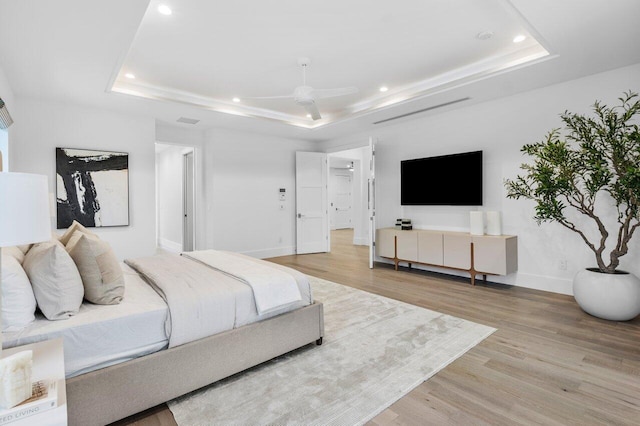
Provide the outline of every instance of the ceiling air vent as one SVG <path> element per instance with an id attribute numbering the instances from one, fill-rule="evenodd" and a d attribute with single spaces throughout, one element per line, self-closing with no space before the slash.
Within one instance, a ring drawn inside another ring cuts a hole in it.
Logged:
<path id="1" fill-rule="evenodd" d="M 415 111 L 407 113 L 393 117 L 377 121 L 373 123 L 374 125 L 383 123 L 402 118 L 416 114 L 439 108 L 468 100 L 472 98 L 466 97 L 462 98 L 448 102 L 433 106 L 432 106 Z"/>
<path id="2" fill-rule="evenodd" d="M 0 97 L 0 129 L 7 129 L 12 123 L 13 125 L 13 120 L 9 113 L 3 100 Z"/>
<path id="3" fill-rule="evenodd" d="M 197 124 L 200 120 L 183 117 L 180 117 L 177 121 L 177 122 L 189 124 L 193 125 Z"/>

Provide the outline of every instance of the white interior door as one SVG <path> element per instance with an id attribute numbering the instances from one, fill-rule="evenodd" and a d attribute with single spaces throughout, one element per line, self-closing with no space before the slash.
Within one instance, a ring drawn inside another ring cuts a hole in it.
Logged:
<path id="1" fill-rule="evenodd" d="M 375 212 L 375 187 L 376 189 L 375 180 L 375 144 L 374 140 L 371 136 L 369 139 L 369 153 L 370 157 L 368 185 L 368 204 L 369 226 L 369 267 L 373 269 L 375 256 L 376 221 Z"/>
<path id="2" fill-rule="evenodd" d="M 352 178 L 349 171 L 341 170 L 331 169 L 330 202 L 330 209 L 331 229 L 348 229 L 353 227 L 352 220 Z"/>
<path id="3" fill-rule="evenodd" d="M 327 155 L 323 153 L 307 152 L 296 152 L 296 250 L 297 254 L 329 252 L 328 203 L 327 187 L 328 182 L 327 169 Z"/>

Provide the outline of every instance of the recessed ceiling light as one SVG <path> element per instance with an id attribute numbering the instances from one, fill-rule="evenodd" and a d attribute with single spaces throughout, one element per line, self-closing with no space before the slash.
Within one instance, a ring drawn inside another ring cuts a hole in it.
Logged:
<path id="1" fill-rule="evenodd" d="M 131 73 L 126 73 L 125 76 L 126 78 L 131 79 L 135 79 L 135 75 Z"/>
<path id="2" fill-rule="evenodd" d="M 522 35 L 517 35 L 513 40 L 514 43 L 519 43 L 525 40 L 526 38 L 526 36 Z"/>
<path id="3" fill-rule="evenodd" d="M 235 96 L 232 100 L 237 103 L 240 102 L 240 98 L 236 97 Z"/>
<path id="4" fill-rule="evenodd" d="M 168 15 L 167 16 L 172 14 L 172 10 L 166 5 L 160 5 L 158 8 L 158 12 L 164 15 Z"/>
<path id="5" fill-rule="evenodd" d="M 306 117 L 308 118 L 312 118 L 311 114 L 307 114 Z"/>
<path id="6" fill-rule="evenodd" d="M 388 91 L 388 87 L 384 86 L 383 86 L 379 88 L 379 91 L 382 92 L 386 92 Z"/>

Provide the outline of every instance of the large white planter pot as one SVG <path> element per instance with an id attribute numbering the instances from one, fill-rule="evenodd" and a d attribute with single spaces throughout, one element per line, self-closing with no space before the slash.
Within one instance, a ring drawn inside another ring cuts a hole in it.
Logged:
<path id="1" fill-rule="evenodd" d="M 574 297 L 579 306 L 586 312 L 594 316 L 604 319 L 616 321 L 625 321 L 633 319 L 640 314 L 640 280 L 632 274 L 621 271 L 615 274 L 600 273 L 597 268 L 588 268 L 578 272 L 575 276 L 573 282 Z"/>

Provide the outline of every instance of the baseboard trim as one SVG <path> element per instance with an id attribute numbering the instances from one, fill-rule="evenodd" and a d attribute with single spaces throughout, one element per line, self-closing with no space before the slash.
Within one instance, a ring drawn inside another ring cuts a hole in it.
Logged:
<path id="1" fill-rule="evenodd" d="M 258 250 L 246 251 L 240 252 L 243 254 L 260 259 L 261 259 L 291 255 L 295 254 L 295 247 L 291 246 L 286 246 L 288 247 L 283 247 L 263 249 Z"/>
<path id="2" fill-rule="evenodd" d="M 158 238 L 158 247 L 165 250 L 175 253 L 179 253 L 182 252 L 182 244 L 166 239 L 162 238 Z"/>
<path id="3" fill-rule="evenodd" d="M 488 275 L 487 279 L 492 282 L 502 284 L 561 294 L 573 296 L 573 286 L 572 279 L 532 274 L 520 272 L 515 273 L 507 276 Z M 469 274 L 465 272 L 460 272 L 445 268 L 431 267 L 417 264 L 413 264 L 412 269 L 422 270 L 451 276 L 469 278 Z M 376 262 L 393 265 L 393 262 L 387 259 L 377 257 Z M 404 263 L 400 266 L 407 266 Z"/>
<path id="4" fill-rule="evenodd" d="M 354 237 L 353 242 L 354 245 L 359 245 L 368 246 L 369 244 L 368 238 L 358 238 Z"/>

